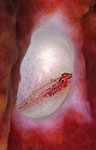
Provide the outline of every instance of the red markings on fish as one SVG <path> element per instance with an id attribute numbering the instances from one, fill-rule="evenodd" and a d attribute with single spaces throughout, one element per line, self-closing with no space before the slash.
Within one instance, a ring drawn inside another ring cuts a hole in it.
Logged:
<path id="1" fill-rule="evenodd" d="M 51 97 L 63 89 L 67 87 L 68 83 L 69 83 L 71 78 L 72 78 L 72 74 L 68 73 L 63 73 L 61 76 L 55 79 L 50 79 L 50 82 L 56 82 L 56 83 L 52 85 L 52 86 L 48 88 L 43 91 L 43 89 L 42 91 L 43 87 L 34 92 L 28 97 L 22 101 L 22 103 L 17 106 L 20 111 L 23 111 L 29 108 L 33 105 L 37 103 L 40 99 L 44 98 L 48 98 Z M 38 95 L 38 90 L 39 92 L 41 89 L 41 91 Z M 45 84 L 44 88 L 46 86 Z"/>

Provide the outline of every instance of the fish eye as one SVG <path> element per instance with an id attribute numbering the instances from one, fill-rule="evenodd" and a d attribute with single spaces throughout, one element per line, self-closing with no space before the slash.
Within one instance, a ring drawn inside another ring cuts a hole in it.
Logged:
<path id="1" fill-rule="evenodd" d="M 62 82 L 67 82 L 67 78 L 63 77 L 61 77 L 59 81 Z"/>
<path id="2" fill-rule="evenodd" d="M 63 77 L 62 82 L 66 82 L 65 77 L 64 79 Z"/>
<path id="3" fill-rule="evenodd" d="M 73 44 L 72 46 L 71 41 L 68 37 L 68 36 L 60 25 L 58 25 L 57 21 L 60 22 L 60 21 L 55 19 L 56 23 L 52 20 L 47 21 L 44 25 L 40 25 L 35 28 L 34 29 L 32 33 L 31 40 L 26 54 L 22 62 L 20 70 L 21 75 L 21 79 L 19 85 L 17 97 L 17 101 L 16 106 L 18 110 L 22 113 L 22 115 L 32 118 L 39 118 L 46 117 L 54 113 L 64 102 L 70 90 L 71 83 L 72 81 L 72 77 L 70 77 L 70 82 L 68 81 L 68 84 L 64 85 L 64 86 L 60 84 L 60 80 L 61 78 L 61 83 L 63 83 L 67 82 L 67 78 L 65 78 L 70 76 L 67 75 L 73 74 L 73 66 L 74 62 L 73 49 Z"/>

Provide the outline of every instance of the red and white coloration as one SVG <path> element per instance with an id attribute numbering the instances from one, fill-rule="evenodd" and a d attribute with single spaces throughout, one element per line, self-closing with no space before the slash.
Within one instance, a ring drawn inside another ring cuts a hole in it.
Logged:
<path id="1" fill-rule="evenodd" d="M 62 21 L 60 22 L 57 21 L 57 24 L 61 23 L 63 28 L 65 31 L 67 36 L 73 45 L 74 49 L 73 53 L 74 57 L 74 69 L 72 75 L 73 81 L 69 92 L 64 103 L 52 114 L 44 118 L 34 119 L 23 116 L 18 110 L 17 108 L 14 108 L 11 120 L 11 126 L 10 130 L 8 150 L 59 150 L 95 150 L 96 148 L 96 114 L 96 91 L 95 93 L 96 85 L 96 43 L 96 12 L 92 6 L 94 1 L 86 0 L 62 0 L 64 1 L 56 0 L 20 0 L 20 9 L 18 17 L 17 26 L 17 30 L 18 43 L 19 47 L 23 50 L 23 55 L 24 55 L 29 43 L 32 32 L 37 25 L 40 26 L 46 24 L 46 18 L 50 19 L 56 12 L 56 16 Z M 43 17 L 43 21 L 40 25 L 40 19 L 42 20 Z M 57 15 L 59 12 L 61 18 Z"/>
<path id="2" fill-rule="evenodd" d="M 38 91 L 39 93 L 38 89 L 37 91 L 33 92 L 28 98 L 24 99 L 22 103 L 17 106 L 20 111 L 23 111 L 27 109 L 33 105 L 34 105 L 40 101 L 44 98 L 48 97 L 48 98 L 59 92 L 64 89 L 64 88 L 68 86 L 68 83 L 71 81 L 68 79 L 72 78 L 72 74 L 64 73 L 63 73 L 61 77 L 57 79 L 51 79 L 57 83 L 54 84 L 50 87 L 45 90 L 38 95 Z M 43 90 L 44 89 L 43 87 L 39 89 L 39 90 Z"/>

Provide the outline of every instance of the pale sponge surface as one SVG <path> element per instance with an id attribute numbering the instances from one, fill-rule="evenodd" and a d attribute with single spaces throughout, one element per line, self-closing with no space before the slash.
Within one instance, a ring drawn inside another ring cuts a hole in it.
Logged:
<path id="1" fill-rule="evenodd" d="M 62 29 L 58 26 L 57 21 L 55 24 L 53 21 L 49 21 L 44 25 L 36 29 L 32 34 L 30 45 L 24 58 L 21 65 L 21 80 L 19 86 L 17 100 L 17 105 L 20 103 L 34 91 L 38 89 L 46 84 L 50 82 L 50 79 L 54 79 L 60 76 L 63 72 L 73 73 L 73 51 L 70 42 Z M 50 98 L 45 98 L 35 105 L 23 112 L 22 113 L 27 116 L 35 118 L 44 117 L 49 115 L 55 111 L 56 111 L 59 106 L 61 105 L 65 98 L 68 93 L 70 85 L 65 90 L 58 93 Z M 49 86 L 50 88 L 50 83 Z M 37 94 L 38 96 L 38 91 Z"/>

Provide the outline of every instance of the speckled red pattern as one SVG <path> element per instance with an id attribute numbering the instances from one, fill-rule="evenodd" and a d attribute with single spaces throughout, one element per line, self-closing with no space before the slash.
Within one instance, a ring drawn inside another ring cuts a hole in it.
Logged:
<path id="1" fill-rule="evenodd" d="M 90 120 L 86 119 L 88 115 L 83 115 L 83 113 L 77 108 L 78 111 L 75 110 L 75 108 L 71 108 L 65 112 L 61 112 L 51 117 L 39 120 L 33 120 L 26 118 L 22 116 L 15 110 L 12 117 L 10 133 L 8 150 L 96 150 L 96 91 L 96 52 L 96 11 L 89 9 L 90 8 L 91 1 L 87 0 L 64 0 L 61 4 L 60 0 L 49 0 L 51 1 L 43 0 L 39 0 L 35 1 L 29 0 L 30 1 L 23 0 L 25 1 L 20 1 L 21 5 L 20 14 L 18 18 L 17 30 L 21 48 L 27 47 L 29 41 L 28 40 L 30 37 L 31 31 L 36 22 L 41 15 L 45 13 L 53 13 L 57 8 L 61 8 L 63 14 L 69 18 L 69 22 L 70 30 L 72 29 L 71 35 L 70 35 L 75 43 L 76 50 L 77 56 L 80 60 L 80 52 L 84 57 L 85 63 L 86 75 L 83 82 L 86 87 L 86 93 L 87 101 L 90 105 L 90 110 L 89 112 L 90 116 Z M 77 29 L 77 32 L 74 32 L 72 27 L 74 24 Z M 80 88 L 82 81 L 77 84 L 77 89 Z M 85 90 L 83 87 L 79 90 Z M 84 65 L 81 60 L 82 67 Z M 82 103 L 86 103 L 83 100 Z M 81 49 L 79 52 L 79 48 Z M 77 39 L 78 36 L 78 41 Z M 82 47 L 81 45 L 82 42 Z"/>
<path id="2" fill-rule="evenodd" d="M 78 149 L 87 150 L 91 150 L 91 148 L 94 150 L 96 149 L 95 141 L 96 137 L 95 132 L 96 132 L 96 128 L 95 123 L 83 123 L 83 124 L 76 120 L 84 120 L 83 116 L 77 112 L 71 111 L 67 113 L 66 116 L 63 121 L 61 127 L 58 123 L 59 128 L 55 128 L 55 126 L 44 133 L 43 133 L 41 128 L 35 128 L 37 129 L 31 128 L 29 128 L 26 132 L 22 131 L 21 134 L 19 129 L 18 131 L 18 127 L 13 124 L 12 125 L 11 130 L 13 133 L 13 134 L 11 133 L 9 148 L 9 149 L 20 150 L 28 150 L 26 149 L 33 150 L 42 150 L 40 149 L 49 150 L 51 149 L 56 150 L 64 150 L 62 149 L 68 150 L 72 149 L 73 150 L 80 150 Z"/>

